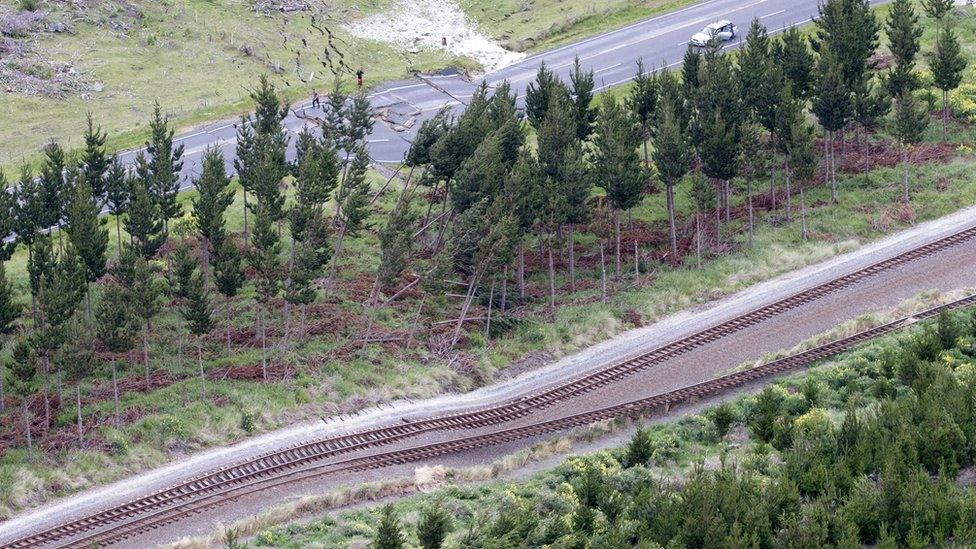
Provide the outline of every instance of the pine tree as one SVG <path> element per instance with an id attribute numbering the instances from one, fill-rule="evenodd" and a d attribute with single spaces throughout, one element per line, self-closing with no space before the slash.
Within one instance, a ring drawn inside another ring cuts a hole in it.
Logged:
<path id="1" fill-rule="evenodd" d="M 209 295 L 205 287 L 203 276 L 195 273 L 190 280 L 185 303 L 180 312 L 191 334 L 195 336 L 197 347 L 198 368 L 201 381 L 201 393 L 203 393 L 206 380 L 203 365 L 203 337 L 214 329 L 214 322 L 212 315 Z"/>
<path id="2" fill-rule="evenodd" d="M 852 114 L 851 93 L 844 82 L 842 68 L 833 52 L 825 48 L 821 53 L 818 69 L 818 76 L 811 108 L 825 132 L 824 147 L 831 193 L 831 201 L 837 203 L 836 172 L 836 162 L 834 158 L 834 133 L 842 130 L 847 124 Z"/>
<path id="3" fill-rule="evenodd" d="M 127 289 L 128 299 L 132 305 L 134 313 L 142 320 L 142 336 L 143 358 L 146 390 L 150 389 L 150 382 L 151 369 L 149 351 L 149 337 L 152 331 L 152 320 L 159 314 L 161 307 L 160 301 L 163 294 L 163 283 L 158 279 L 153 265 L 143 257 L 137 257 L 134 262 L 132 270 L 132 278 Z"/>
<path id="4" fill-rule="evenodd" d="M 152 200 L 145 180 L 141 178 L 132 180 L 132 184 L 127 218 L 123 224 L 130 236 L 133 244 L 143 258 L 149 259 L 155 256 L 166 240 L 165 223 L 161 217 L 157 204 Z"/>
<path id="5" fill-rule="evenodd" d="M 726 221 L 728 221 L 729 195 L 729 181 L 738 174 L 739 166 L 739 144 L 736 133 L 737 129 L 731 126 L 726 120 L 725 113 L 721 110 L 715 110 L 703 123 L 703 140 L 699 144 L 698 152 L 702 162 L 702 171 L 709 177 L 720 182 L 721 193 L 720 198 L 722 202 L 726 207 Z"/>
<path id="6" fill-rule="evenodd" d="M 954 0 L 922 0 L 921 3 L 924 10 L 928 16 L 941 22 L 951 11 L 954 5 Z"/>
<path id="7" fill-rule="evenodd" d="M 66 232 L 73 247 L 77 252 L 85 267 L 86 281 L 89 284 L 101 278 L 106 272 L 107 251 L 109 239 L 108 229 L 104 227 L 105 220 L 99 218 L 100 209 L 97 205 L 91 189 L 85 176 L 80 176 L 74 186 L 74 196 L 68 212 Z M 90 297 L 89 295 L 88 309 L 90 314 Z"/>
<path id="8" fill-rule="evenodd" d="M 702 53 L 697 49 L 689 44 L 687 48 L 682 61 L 681 82 L 687 94 L 689 101 L 694 100 L 694 92 L 700 86 L 699 75 L 700 69 L 703 59 Z"/>
<path id="9" fill-rule="evenodd" d="M 121 216 L 127 211 L 132 185 L 125 167 L 117 156 L 113 156 L 105 175 L 105 199 L 108 211 L 115 219 L 117 238 L 117 254 L 121 254 L 122 247 L 121 232 Z"/>
<path id="10" fill-rule="evenodd" d="M 741 130 L 740 151 L 740 163 L 747 187 L 748 227 L 748 247 L 753 246 L 754 220 L 753 197 L 753 184 L 756 179 L 766 175 L 769 159 L 763 143 L 761 127 L 754 123 L 744 124 Z"/>
<path id="11" fill-rule="evenodd" d="M 541 186 L 545 176 L 537 159 L 527 151 L 523 151 L 513 169 L 506 179 L 504 195 L 508 202 L 508 210 L 515 216 L 517 235 L 517 283 L 520 297 L 525 297 L 524 275 L 525 271 L 524 248 L 524 237 L 532 228 L 542 207 L 541 203 L 545 198 L 542 193 Z"/>
<path id="12" fill-rule="evenodd" d="M 84 433 L 81 401 L 82 385 L 85 379 L 95 371 L 97 360 L 95 352 L 94 338 L 91 332 L 91 326 L 89 322 L 80 320 L 75 314 L 66 324 L 64 343 L 57 349 L 55 360 L 58 365 L 58 370 L 64 372 L 68 381 L 74 384 L 76 397 L 76 413 L 78 442 L 79 448 L 84 448 Z"/>
<path id="13" fill-rule="evenodd" d="M 905 204 L 909 204 L 909 148 L 921 141 L 922 136 L 929 123 L 929 117 L 924 104 L 920 104 L 913 94 L 909 92 L 895 100 L 895 116 L 893 132 L 898 139 L 901 147 L 903 170 L 903 200 Z"/>
<path id="14" fill-rule="evenodd" d="M 779 74 L 778 67 L 773 62 L 771 41 L 767 34 L 767 29 L 756 17 L 750 25 L 745 44 L 740 51 L 738 59 L 740 84 L 743 106 L 747 118 L 761 123 L 767 128 L 772 126 L 779 84 L 778 79 Z"/>
<path id="15" fill-rule="evenodd" d="M 380 517 L 372 547 L 376 549 L 400 549 L 404 547 L 404 542 L 398 517 L 392 504 L 387 504 L 382 508 Z"/>
<path id="16" fill-rule="evenodd" d="M 37 299 L 40 293 L 42 281 L 53 278 L 56 268 L 56 260 L 53 250 L 50 235 L 41 235 L 34 242 L 27 266 L 28 274 L 29 286 L 33 301 L 32 306 L 34 319 L 37 320 Z"/>
<path id="17" fill-rule="evenodd" d="M 783 85 L 778 103 L 776 118 L 776 127 L 774 132 L 777 149 L 784 157 L 786 185 L 786 219 L 788 223 L 792 221 L 791 205 L 792 201 L 791 174 L 788 165 L 788 157 L 793 125 L 798 118 L 803 116 L 803 108 L 802 101 L 793 95 L 791 81 L 787 80 Z"/>
<path id="18" fill-rule="evenodd" d="M 365 139 L 373 132 L 374 120 L 372 106 L 363 89 L 353 96 L 351 101 L 347 102 L 344 112 L 344 116 L 347 122 L 345 126 L 346 132 L 344 151 L 347 161 L 356 148 L 365 146 Z"/>
<path id="19" fill-rule="evenodd" d="M 441 501 L 437 500 L 423 507 L 421 511 L 416 525 L 418 541 L 423 549 L 440 549 L 446 537 L 450 532 L 452 527 L 450 514 L 445 510 Z"/>
<path id="20" fill-rule="evenodd" d="M 812 41 L 815 50 L 822 54 L 827 50 L 832 52 L 840 66 L 843 82 L 848 89 L 852 88 L 857 81 L 865 76 L 870 57 L 874 54 L 879 42 L 879 25 L 871 8 L 869 0 L 829 0 L 819 5 L 819 17 L 815 19 L 816 30 L 815 37 Z M 794 87 L 794 95 L 801 98 L 807 97 Z"/>
<path id="21" fill-rule="evenodd" d="M 407 268 L 410 256 L 414 248 L 413 229 L 418 217 L 411 208 L 412 192 L 406 189 L 399 197 L 395 206 L 388 215 L 387 223 L 380 231 L 378 236 L 380 247 L 380 261 L 377 272 L 377 283 L 379 289 L 390 288 Z"/>
<path id="22" fill-rule="evenodd" d="M 920 39 L 922 32 L 918 16 L 914 9 L 911 0 L 894 0 L 891 6 L 886 23 L 886 31 L 889 41 L 889 48 L 894 58 L 893 66 L 889 70 L 886 76 L 886 82 L 889 94 L 894 98 L 898 98 L 911 92 L 919 87 L 919 79 L 915 71 L 915 58 L 920 48 Z"/>
<path id="23" fill-rule="evenodd" d="M 65 176 L 67 166 L 65 152 L 59 143 L 51 141 L 44 149 L 45 156 L 42 165 L 40 180 L 40 190 L 42 206 L 39 229 L 57 228 L 64 216 L 65 208 L 65 202 L 69 196 L 67 189 L 68 185 Z"/>
<path id="24" fill-rule="evenodd" d="M 160 105 L 157 100 L 154 104 L 153 115 L 149 125 L 150 131 L 150 140 L 145 144 L 149 160 L 148 164 L 150 177 L 146 184 L 152 200 L 156 207 L 163 222 L 165 235 L 169 233 L 169 220 L 183 216 L 182 206 L 178 201 L 178 194 L 180 190 L 180 175 L 183 165 L 182 159 L 184 148 L 182 144 L 174 146 L 173 139 L 175 131 L 169 127 L 168 117 L 163 116 Z"/>
<path id="25" fill-rule="evenodd" d="M 436 113 L 434 117 L 424 120 L 421 125 L 414 139 L 411 143 L 405 158 L 406 165 L 411 167 L 424 166 L 431 163 L 430 153 L 433 146 L 448 130 L 447 111 L 443 109 Z"/>
<path id="26" fill-rule="evenodd" d="M 202 265 L 202 274 L 205 291 L 209 286 L 210 274 L 210 257 L 214 250 L 220 246 L 226 236 L 224 215 L 227 208 L 233 203 L 235 193 L 229 188 L 230 178 L 225 174 L 224 160 L 220 150 L 215 148 L 208 148 L 203 157 L 201 177 L 193 182 L 199 194 L 193 201 L 192 216 L 201 239 Z"/>
<path id="27" fill-rule="evenodd" d="M 557 94 L 567 94 L 566 87 L 546 64 L 542 62 L 539 67 L 535 82 L 529 84 L 526 91 L 525 100 L 525 110 L 528 121 L 534 128 L 538 128 L 544 120 L 553 96 Z"/>
<path id="28" fill-rule="evenodd" d="M 348 171 L 348 175 L 342 180 L 336 192 L 336 210 L 335 223 L 339 228 L 332 257 L 332 267 L 329 279 L 329 287 L 334 281 L 338 267 L 345 238 L 358 236 L 359 232 L 368 227 L 367 220 L 370 214 L 369 183 L 367 176 L 367 171 L 370 161 L 369 155 L 365 148 L 359 148 L 356 152 L 353 162 Z"/>
<path id="29" fill-rule="evenodd" d="M 642 198 L 644 179 L 636 149 L 640 139 L 636 133 L 630 116 L 613 97 L 606 95 L 598 115 L 596 135 L 594 141 L 593 165 L 595 181 L 605 190 L 607 197 L 614 209 L 615 237 L 615 271 L 618 279 L 620 276 L 620 213 L 636 206 Z"/>
<path id="30" fill-rule="evenodd" d="M 932 73 L 935 87 L 942 92 L 942 110 L 943 142 L 947 141 L 948 113 L 949 113 L 948 104 L 949 93 L 961 84 L 963 71 L 966 67 L 967 61 L 962 55 L 959 41 L 951 29 L 945 28 L 938 31 L 935 49 L 930 58 L 930 66 Z M 941 0 L 932 0 L 932 4 L 938 4 Z"/>
<path id="31" fill-rule="evenodd" d="M 6 275 L 4 262 L 0 261 L 0 355 L 6 346 L 6 340 L 13 332 L 20 315 L 21 311 L 20 307 L 15 300 L 13 287 Z M 5 412 L 4 382 L 5 374 L 4 365 L 0 362 L 0 413 Z"/>
<path id="32" fill-rule="evenodd" d="M 217 248 L 214 253 L 214 271 L 215 285 L 218 291 L 224 298 L 224 306 L 226 318 L 226 337 L 228 355 L 231 351 L 231 339 L 230 335 L 231 323 L 231 302 L 245 282 L 244 274 L 241 263 L 241 255 L 232 239 L 226 238 Z"/>
<path id="33" fill-rule="evenodd" d="M 37 357 L 29 339 L 25 336 L 19 336 L 15 341 L 11 354 L 13 358 L 11 369 L 15 383 L 12 387 L 15 393 L 22 397 L 23 409 L 22 415 L 25 425 L 24 432 L 27 438 L 28 450 L 28 461 L 33 462 L 33 446 L 31 428 L 32 420 L 29 405 L 30 397 L 33 393 L 33 383 L 37 373 Z"/>
<path id="34" fill-rule="evenodd" d="M 192 253 L 189 245 L 184 241 L 178 241 L 167 259 L 169 293 L 174 300 L 182 300 L 188 297 L 192 277 L 197 267 L 197 260 Z"/>
<path id="35" fill-rule="evenodd" d="M 803 239 L 807 239 L 808 231 L 806 219 L 806 209 L 804 187 L 813 177 L 817 165 L 813 129 L 800 115 L 792 120 L 790 127 L 790 137 L 786 149 L 789 168 L 799 190 L 801 205 L 801 231 Z"/>
<path id="36" fill-rule="evenodd" d="M 33 244 L 44 227 L 40 224 L 44 217 L 42 187 L 34 177 L 29 167 L 25 164 L 21 169 L 21 176 L 14 193 L 16 207 L 14 223 L 17 235 L 16 242 L 27 246 L 29 258 L 32 254 Z"/>
<path id="37" fill-rule="evenodd" d="M 857 128 L 863 142 L 864 158 L 864 172 L 866 177 L 870 167 L 870 139 L 869 132 L 877 127 L 881 119 L 887 115 L 891 107 L 891 102 L 884 90 L 883 86 L 875 86 L 873 80 L 865 78 L 857 82 L 852 91 L 852 119 L 857 124 Z"/>
<path id="38" fill-rule="evenodd" d="M 272 226 L 273 222 L 272 214 L 258 201 L 255 210 L 254 228 L 251 237 L 251 247 L 248 254 L 248 261 L 255 274 L 254 279 L 259 302 L 258 313 L 259 331 L 262 342 L 262 377 L 267 382 L 266 314 L 270 307 L 272 299 L 279 294 L 281 287 L 280 266 L 280 242 Z"/>
<path id="39" fill-rule="evenodd" d="M 545 198 L 541 203 L 541 209 L 539 213 L 540 227 L 540 240 L 545 240 L 548 254 L 549 316 L 554 319 L 555 309 L 555 276 L 553 256 L 553 249 L 555 245 L 555 232 L 567 221 L 569 208 L 566 198 L 562 192 L 561 182 L 554 177 L 547 175 L 543 180 L 541 191 Z M 548 116 L 552 117 L 553 112 L 552 108 Z"/>
<path id="40" fill-rule="evenodd" d="M 779 41 L 775 42 L 773 46 L 773 56 L 774 64 L 781 69 L 783 78 L 791 82 L 794 98 L 807 99 L 812 94 L 814 79 L 814 59 L 809 49 L 805 38 L 796 27 L 790 27 L 782 35 Z M 768 125 L 767 130 L 773 131 Z"/>
<path id="41" fill-rule="evenodd" d="M 646 168 L 650 163 L 648 143 L 651 137 L 651 129 L 656 116 L 656 111 L 660 95 L 660 87 L 657 80 L 652 71 L 646 72 L 642 58 L 638 58 L 636 73 L 633 79 L 633 85 L 627 98 L 627 106 L 633 113 L 640 125 L 642 139 L 643 159 Z"/>
<path id="42" fill-rule="evenodd" d="M 107 186 L 105 177 L 113 160 L 107 153 L 105 149 L 107 134 L 94 124 L 92 115 L 89 111 L 86 116 L 86 130 L 84 136 L 84 146 L 81 161 L 81 170 L 85 179 L 91 187 L 91 193 L 96 202 L 101 203 L 105 201 Z"/>
<path id="43" fill-rule="evenodd" d="M 128 294 L 120 285 L 113 283 L 107 283 L 102 288 L 102 297 L 95 311 L 96 325 L 96 336 L 105 348 L 109 351 L 112 373 L 115 420 L 116 427 L 120 424 L 120 407 L 119 400 L 117 359 L 119 355 L 127 353 L 134 348 L 136 335 L 139 329 L 139 325 L 128 298 Z"/>
<path id="44" fill-rule="evenodd" d="M 679 126 L 675 118 L 674 109 L 668 100 L 661 103 L 658 114 L 657 131 L 657 138 L 655 142 L 654 160 L 659 176 L 665 184 L 669 232 L 669 237 L 673 263 L 678 261 L 678 254 L 675 218 L 674 186 L 689 172 L 692 164 L 694 152 L 686 136 Z"/>
<path id="45" fill-rule="evenodd" d="M 570 77 L 571 86 L 570 93 L 573 103 L 577 138 L 585 141 L 592 132 L 596 116 L 596 113 L 592 106 L 594 95 L 594 74 L 592 69 L 586 72 L 582 70 L 578 55 L 574 60 L 574 67 Z"/>
<path id="46" fill-rule="evenodd" d="M 2 170 L 0 170 L 0 262 L 8 260 L 12 257 L 17 245 L 18 208 L 19 210 L 18 197 L 16 191 L 11 191 L 8 187 L 6 176 Z"/>

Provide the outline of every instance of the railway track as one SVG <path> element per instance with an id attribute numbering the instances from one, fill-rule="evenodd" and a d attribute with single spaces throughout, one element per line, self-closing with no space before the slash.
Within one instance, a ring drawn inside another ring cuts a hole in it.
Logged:
<path id="1" fill-rule="evenodd" d="M 216 505 L 213 501 L 251 486 L 266 490 L 268 482 L 275 482 L 310 471 L 346 464 L 344 469 L 380 467 L 551 432 L 615 416 L 713 393 L 816 361 L 843 351 L 860 342 L 889 333 L 904 325 L 904 319 L 767 364 L 659 395 L 619 405 L 477 437 L 470 437 L 367 457 L 359 457 L 322 464 L 315 463 L 356 451 L 388 444 L 433 431 L 468 429 L 497 425 L 589 392 L 674 357 L 893 268 L 928 256 L 976 237 L 976 227 L 972 227 L 801 292 L 648 352 L 566 382 L 502 404 L 474 411 L 432 417 L 410 422 L 365 430 L 305 443 L 240 462 L 113 508 L 13 541 L 3 547 L 24 548 L 66 541 L 69 546 L 110 543 L 139 531 L 177 520 L 200 506 Z M 927 318 L 945 307 L 956 308 L 974 304 L 974 296 L 918 314 L 914 318 Z M 358 460 L 370 460 L 357 466 Z"/>

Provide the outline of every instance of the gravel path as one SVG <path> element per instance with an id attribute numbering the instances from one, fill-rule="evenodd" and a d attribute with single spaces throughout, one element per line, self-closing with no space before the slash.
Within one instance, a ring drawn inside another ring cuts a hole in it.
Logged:
<path id="1" fill-rule="evenodd" d="M 56 502 L 17 516 L 0 526 L 0 543 L 49 526 L 137 497 L 234 461 L 307 440 L 399 420 L 481 406 L 537 390 L 653 348 L 797 292 L 968 227 L 976 223 L 976 206 L 897 234 L 853 252 L 748 288 L 727 298 L 669 316 L 655 324 L 626 333 L 551 364 L 506 381 L 462 395 L 448 395 L 418 402 L 403 402 L 328 423 L 305 424 L 266 434 L 233 446 L 214 449 L 148 472 Z M 539 421 L 570 410 L 579 411 L 637 398 L 707 379 L 767 352 L 790 347 L 849 318 L 892 306 L 922 290 L 976 286 L 976 242 L 967 243 L 871 278 L 848 289 L 809 303 L 775 319 L 760 323 L 659 366 L 629 377 L 625 383 L 612 384 L 571 403 L 562 403 L 543 412 L 508 423 L 504 427 Z M 214 523 L 253 514 L 256 509 L 302 494 L 316 492 L 339 483 L 357 483 L 399 474 L 396 470 L 386 469 L 349 478 L 321 480 L 289 488 L 286 493 L 271 492 L 248 498 L 177 525 L 154 532 L 151 541 L 156 542 L 211 530 Z M 524 441 L 440 460 L 447 465 L 479 463 L 532 442 Z M 409 440 L 409 446 L 443 439 L 451 433 L 437 433 Z"/>

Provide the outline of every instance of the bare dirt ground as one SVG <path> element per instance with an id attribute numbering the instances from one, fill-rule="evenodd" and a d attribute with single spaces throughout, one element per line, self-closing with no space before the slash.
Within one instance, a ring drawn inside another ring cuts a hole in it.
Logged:
<path id="1" fill-rule="evenodd" d="M 357 37 L 387 43 L 414 53 L 424 50 L 444 49 L 454 55 L 476 60 L 486 73 L 514 63 L 523 58 L 524 54 L 508 51 L 480 30 L 466 15 L 456 3 L 450 0 L 398 0 L 389 10 L 345 25 L 348 32 Z"/>

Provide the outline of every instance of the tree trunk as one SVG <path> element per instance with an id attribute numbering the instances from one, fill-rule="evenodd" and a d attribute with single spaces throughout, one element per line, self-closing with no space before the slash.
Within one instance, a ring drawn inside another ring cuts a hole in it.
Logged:
<path id="1" fill-rule="evenodd" d="M 520 298 L 525 298 L 525 280 L 524 282 L 525 266 L 524 238 L 520 238 L 518 244 L 518 271 L 517 275 Z"/>
<path id="2" fill-rule="evenodd" d="M 183 361 L 184 333 L 183 320 L 180 315 L 177 320 L 178 324 L 178 353 L 177 357 L 178 361 L 178 368 L 182 371 L 183 365 Z"/>
<path id="3" fill-rule="evenodd" d="M 117 359 L 114 353 L 111 356 L 112 379 L 113 385 L 113 392 L 115 415 L 115 423 L 116 427 L 120 427 L 120 406 L 117 371 Z"/>
<path id="4" fill-rule="evenodd" d="M 258 311 L 259 319 L 262 351 L 261 363 L 262 367 L 262 375 L 263 381 L 267 382 L 268 378 L 267 367 L 267 357 L 266 334 L 266 329 L 265 308 L 260 305 L 258 306 L 259 312 Z"/>
<path id="5" fill-rule="evenodd" d="M 210 259 L 210 243 L 209 239 L 204 239 L 201 247 L 202 257 L 202 264 L 204 291 L 206 292 L 209 287 Z"/>
<path id="6" fill-rule="evenodd" d="M 28 460 L 32 462 L 33 460 L 33 450 L 32 435 L 30 411 L 28 403 L 29 400 L 26 396 L 23 400 L 24 410 L 23 415 L 26 425 L 26 429 L 25 429 L 28 447 Z"/>
<path id="7" fill-rule="evenodd" d="M 197 338 L 198 364 L 199 372 L 201 383 L 201 399 L 204 399 L 206 396 L 206 379 L 203 366 L 202 355 L 202 335 L 198 335 Z"/>
<path id="8" fill-rule="evenodd" d="M 942 90 L 943 105 L 942 110 L 943 140 L 943 142 L 947 142 L 948 111 L 948 90 Z"/>
<path id="9" fill-rule="evenodd" d="M 231 334 L 232 314 L 230 305 L 232 300 L 229 297 L 225 299 L 226 319 L 226 343 L 228 356 L 230 356 L 232 351 L 231 338 Z"/>
<path id="10" fill-rule="evenodd" d="M 786 187 L 786 220 L 788 223 L 792 223 L 792 207 L 791 196 L 792 192 L 791 187 L 791 175 L 789 170 L 788 161 L 784 160 L 784 171 Z"/>
<path id="11" fill-rule="evenodd" d="M 696 233 L 695 237 L 696 247 L 696 261 L 697 267 L 700 271 L 702 262 L 701 247 L 701 214 L 697 211 L 695 215 L 696 221 Z"/>
<path id="12" fill-rule="evenodd" d="M 554 274 L 553 251 L 553 245 L 551 242 L 548 248 L 548 271 L 549 299 L 550 316 L 554 316 L 555 306 L 555 285 Z"/>
<path id="13" fill-rule="evenodd" d="M 568 229 L 568 239 L 569 261 L 570 287 L 571 292 L 575 293 L 576 289 L 575 264 L 574 224 L 569 224 Z"/>
<path id="14" fill-rule="evenodd" d="M 118 258 L 120 261 L 122 248 L 121 240 L 120 219 L 121 215 L 116 215 L 115 218 L 116 222 L 117 236 L 117 260 Z"/>
<path id="15" fill-rule="evenodd" d="M 330 274 L 326 282 L 325 292 L 331 292 L 338 269 L 338 265 L 339 261 L 346 229 L 345 223 L 343 224 L 338 234 L 335 248 L 332 259 L 332 265 L 330 270 Z"/>
<path id="16" fill-rule="evenodd" d="M 300 310 L 300 321 L 299 332 L 298 336 L 300 341 L 304 341 L 305 337 L 306 324 L 307 318 L 307 304 L 302 302 Z"/>
<path id="17" fill-rule="evenodd" d="M 635 277 L 635 284 L 639 279 L 640 274 L 639 271 L 639 255 L 638 244 L 636 240 L 634 240 L 634 255 Z"/>
<path id="18" fill-rule="evenodd" d="M 507 293 L 508 270 L 508 266 L 506 265 L 503 271 L 502 292 L 500 307 L 500 313 L 504 314 L 506 309 Z"/>
<path id="19" fill-rule="evenodd" d="M 242 187 L 243 193 L 243 237 L 246 242 L 248 235 L 248 215 L 247 217 L 248 207 L 247 193 L 247 189 Z"/>
<path id="20" fill-rule="evenodd" d="M 490 290 L 488 308 L 486 322 L 485 335 L 486 343 L 490 338 L 490 334 L 491 320 L 493 304 L 493 299 L 496 281 L 493 277 Z"/>
<path id="21" fill-rule="evenodd" d="M 775 211 L 776 207 L 775 177 L 775 170 L 771 170 L 770 177 L 770 190 L 771 202 L 770 211 Z"/>
<path id="22" fill-rule="evenodd" d="M 797 185 L 799 188 L 799 192 L 801 204 L 801 234 L 804 241 L 808 239 L 808 232 L 806 218 L 805 198 L 804 191 L 804 186 L 802 181 L 798 181 Z"/>
<path id="23" fill-rule="evenodd" d="M 428 199 L 428 207 L 423 221 L 422 226 L 428 225 L 430 218 L 430 216 L 438 188 L 439 188 L 440 180 L 437 180 L 433 188 L 430 201 Z"/>
<path id="24" fill-rule="evenodd" d="M 468 311 L 476 290 L 476 284 L 478 276 L 479 276 L 477 272 L 472 273 L 471 280 L 468 287 L 465 300 L 463 304 L 461 313 L 455 327 L 450 347 L 453 348 L 460 336 L 460 332 L 467 315 Z"/>
<path id="25" fill-rule="evenodd" d="M 50 367 L 49 358 L 45 350 L 42 361 L 44 372 L 43 371 L 44 381 L 45 426 L 45 431 L 50 425 L 50 408 L 49 387 Z"/>
<path id="26" fill-rule="evenodd" d="M 5 412 L 5 405 L 4 384 L 4 377 L 3 372 L 4 371 L 0 370 L 0 413 Z"/>
<path id="27" fill-rule="evenodd" d="M 746 179 L 747 187 L 748 222 L 748 246 L 753 247 L 754 227 L 754 218 L 753 197 L 753 193 L 752 189 L 753 183 L 751 176 Z"/>
<path id="28" fill-rule="evenodd" d="M 902 144 L 903 181 L 903 202 L 908 205 L 910 200 L 909 191 L 909 173 L 908 152 L 908 148 L 907 144 Z"/>
<path id="29" fill-rule="evenodd" d="M 82 449 L 84 445 L 83 431 L 82 412 L 81 401 L 80 386 L 79 382 L 76 386 L 76 400 L 77 422 L 78 437 L 79 445 L 79 449 Z"/>
<path id="30" fill-rule="evenodd" d="M 149 350 L 148 342 L 149 322 L 147 321 L 146 327 L 143 333 L 143 354 L 144 362 L 145 384 L 147 392 L 150 390 L 150 373 Z"/>
<path id="31" fill-rule="evenodd" d="M 615 277 L 619 280 L 621 273 L 620 250 L 621 237 L 620 228 L 620 212 L 619 209 L 615 211 Z"/>
<path id="32" fill-rule="evenodd" d="M 832 155 L 833 151 L 832 142 L 832 132 L 828 130 L 824 130 L 824 156 L 826 172 L 826 177 L 830 183 L 830 189 L 831 203 L 836 203 L 836 186 L 832 175 L 833 171 L 833 164 Z M 800 185 L 800 191 L 802 195 L 802 185 Z"/>
<path id="33" fill-rule="evenodd" d="M 419 321 L 422 310 L 427 296 L 424 294 L 419 305 L 413 321 L 411 327 L 408 337 L 406 348 L 409 349 L 412 345 L 417 325 Z"/>
<path id="34" fill-rule="evenodd" d="M 724 199 L 725 215 L 725 221 L 726 223 L 730 222 L 730 211 L 732 194 L 731 185 L 729 180 L 723 180 Z"/>
<path id="35" fill-rule="evenodd" d="M 671 250 L 675 263 L 678 261 L 678 251 L 676 237 L 675 209 L 674 196 L 673 181 L 666 182 L 666 199 L 669 228 L 669 237 Z"/>
<path id="36" fill-rule="evenodd" d="M 601 238 L 599 242 L 600 252 L 601 276 L 601 299 L 603 303 L 607 303 L 607 281 L 605 261 L 604 252 L 604 243 Z"/>

